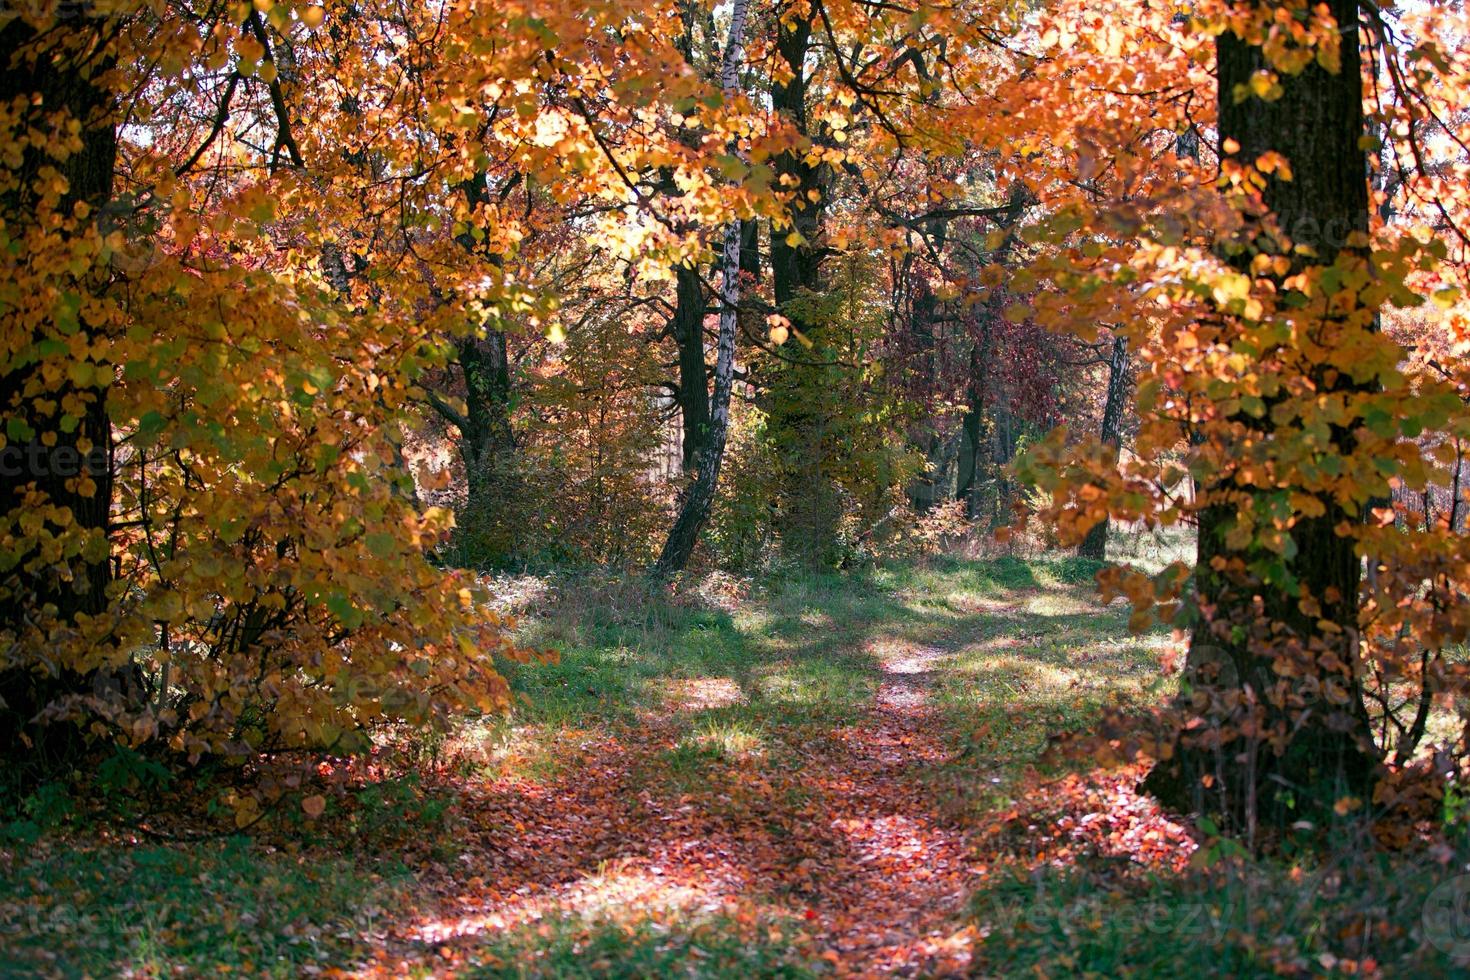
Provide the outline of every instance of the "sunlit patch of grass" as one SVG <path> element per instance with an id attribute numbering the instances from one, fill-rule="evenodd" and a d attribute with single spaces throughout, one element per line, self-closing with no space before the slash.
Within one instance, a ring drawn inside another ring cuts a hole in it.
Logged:
<path id="1" fill-rule="evenodd" d="M 1051 734 L 1088 729 L 1104 706 L 1114 701 L 1156 699 L 1163 695 L 1159 664 L 1167 638 L 1161 631 L 1130 638 L 1122 609 L 1105 609 L 1094 602 L 1087 587 L 1053 581 L 1007 597 L 1015 611 L 1009 619 L 984 624 L 984 636 L 955 650 L 944 670 L 936 674 L 931 701 L 945 717 L 950 737 L 959 749 L 949 803 L 975 816 L 1009 804 L 1016 785 L 1039 760 Z"/>
<path id="2" fill-rule="evenodd" d="M 877 688 L 876 678 L 861 670 L 844 668 L 839 663 L 792 660 L 760 673 L 755 683 L 762 704 L 771 706 L 779 713 L 795 714 L 794 720 L 802 723 L 847 724 L 870 702 Z"/>
<path id="3" fill-rule="evenodd" d="M 1097 614 L 1097 602 L 1085 600 L 1074 592 L 1048 591 L 1026 595 L 1020 604 L 1026 614 L 1051 617 L 1064 616 L 1093 616 Z"/>
<path id="4" fill-rule="evenodd" d="M 507 719 L 494 719 L 464 730 L 447 746 L 446 757 L 450 769 L 464 775 L 492 781 L 503 779 L 520 779 L 532 782 L 548 782 L 563 774 L 582 758 L 579 736 L 593 734 L 565 726 L 556 726 L 546 723 L 513 724 Z"/>
<path id="5" fill-rule="evenodd" d="M 663 681 L 661 685 L 664 705 L 670 710 L 679 712 L 698 711 L 737 704 L 746 698 L 740 684 L 732 678 L 710 677 L 676 678 Z"/>
<path id="6" fill-rule="evenodd" d="M 746 763 L 758 761 L 767 755 L 766 738 L 764 733 L 736 719 L 720 718 L 707 718 L 698 723 L 678 744 L 693 746 L 722 760 Z"/>
<path id="7" fill-rule="evenodd" d="M 671 795 L 679 796 L 708 791 L 722 783 L 740 779 L 740 772 L 754 770 L 767 762 L 771 754 L 768 734 L 745 716 L 728 713 L 714 713 L 699 720 L 670 748 L 656 756 L 652 768 L 641 775 L 662 784 Z"/>

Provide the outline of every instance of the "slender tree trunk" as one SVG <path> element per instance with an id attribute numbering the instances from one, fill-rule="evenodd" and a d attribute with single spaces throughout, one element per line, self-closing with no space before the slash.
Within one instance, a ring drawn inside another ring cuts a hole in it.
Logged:
<path id="1" fill-rule="evenodd" d="M 985 394 L 990 353 L 990 333 L 989 306 L 982 307 L 981 321 L 977 324 L 979 336 L 974 338 L 970 354 L 966 390 L 966 411 L 961 422 L 963 436 L 971 448 L 970 456 L 958 479 L 956 497 L 966 502 L 966 516 L 972 518 L 976 515 L 974 496 L 980 467 L 981 449 L 980 443 L 985 421 Z"/>
<path id="2" fill-rule="evenodd" d="M 925 454 L 925 468 L 913 480 L 908 489 L 909 506 L 917 513 L 928 513 L 948 492 L 948 467 L 952 460 L 951 450 L 957 451 L 959 439 L 942 440 L 932 421 L 912 425 L 906 433 L 910 447 Z M 910 299 L 906 316 L 902 318 L 902 326 L 891 320 L 890 329 L 903 329 L 909 334 L 914 353 L 910 355 L 914 363 L 920 364 L 932 382 L 936 370 L 934 321 L 938 308 L 938 300 L 933 292 L 921 281 L 909 287 Z M 912 263 L 907 261 L 895 278 L 912 282 L 911 273 Z M 894 309 L 901 309 L 900 285 L 893 298 Z"/>
<path id="3" fill-rule="evenodd" d="M 710 415 L 708 371 L 705 359 L 704 319 L 706 307 L 704 288 L 697 266 L 691 264 L 678 266 L 675 270 L 676 284 L 676 306 L 672 327 L 678 355 L 677 399 L 682 418 L 682 469 L 686 475 L 694 474 L 710 433 Z"/>
<path id="4" fill-rule="evenodd" d="M 1356 519 L 1329 496 L 1318 496 L 1326 512 L 1298 520 L 1290 533 L 1296 554 L 1285 559 L 1301 590 L 1267 585 L 1243 569 L 1279 559 L 1257 544 L 1241 545 L 1231 539 L 1240 503 L 1209 504 L 1200 515 L 1196 576 L 1200 616 L 1191 637 L 1188 672 L 1199 682 L 1251 706 L 1249 714 L 1226 724 L 1238 731 L 1243 721 L 1260 734 L 1254 741 L 1243 732 L 1219 749 L 1185 739 L 1173 759 L 1156 767 L 1145 785 L 1172 806 L 1219 812 L 1233 826 L 1252 834 L 1259 823 L 1331 819 L 1330 806 L 1340 796 L 1368 797 L 1378 762 L 1362 696 L 1355 649 L 1361 568 L 1352 539 L 1337 533 Z M 1266 64 L 1260 49 L 1225 31 L 1217 42 L 1219 126 L 1223 158 L 1235 157 L 1247 165 L 1272 150 L 1289 160 L 1293 179 L 1268 176 L 1262 198 L 1282 230 L 1298 245 L 1311 247 L 1293 254 L 1290 274 L 1355 258 L 1349 234 L 1368 232 L 1369 210 L 1357 0 L 1328 0 L 1327 6 L 1341 27 L 1341 69 L 1334 74 L 1312 62 L 1297 76 L 1282 75 L 1283 96 L 1273 101 L 1234 98 Z M 1351 379 L 1306 351 L 1289 351 L 1321 397 L 1353 390 Z M 1260 440 L 1298 438 L 1292 430 L 1280 431 L 1269 406 L 1261 419 L 1238 414 L 1236 420 Z M 1350 454 L 1354 441 L 1349 427 L 1333 427 L 1325 453 Z M 1232 490 L 1233 472 L 1199 487 L 1216 501 Z M 1301 693 L 1310 686 L 1331 685 L 1333 696 L 1303 707 Z M 1244 249 L 1232 260 L 1245 272 L 1254 249 Z M 1338 312 L 1324 313 L 1323 329 L 1336 329 Z M 1247 490 L 1252 497 L 1272 491 Z M 1315 605 L 1298 601 L 1305 593 Z"/>
<path id="5" fill-rule="evenodd" d="M 733 388 L 736 339 L 739 307 L 743 234 L 741 222 L 735 220 L 724 228 L 721 256 L 721 288 L 716 360 L 706 439 L 700 449 L 694 480 L 684 494 L 678 514 L 652 571 L 654 578 L 665 578 L 683 569 L 690 557 L 711 511 L 723 461 L 728 432 L 730 401 Z M 727 99 L 733 99 L 738 93 L 740 67 L 750 0 L 735 0 L 728 40 L 722 57 L 720 81 Z"/>
<path id="6" fill-rule="evenodd" d="M 1101 442 L 1113 448 L 1114 454 L 1121 450 L 1121 433 L 1123 413 L 1131 383 L 1131 372 L 1126 338 L 1119 336 L 1114 338 L 1109 364 L 1109 374 L 1100 431 Z M 1101 561 L 1105 560 L 1109 526 L 1109 521 L 1106 517 L 1090 530 L 1078 550 L 1079 556 Z"/>
<path id="7" fill-rule="evenodd" d="M 957 499 L 965 500 L 967 517 L 976 517 L 974 495 L 980 467 L 981 450 L 980 441 L 986 417 L 985 405 L 994 325 L 1003 312 L 1004 290 L 998 286 L 993 288 L 977 312 L 966 390 L 967 408 L 962 421 L 962 429 L 972 448 L 970 459 L 959 479 L 956 492 Z M 989 264 L 1007 267 L 1016 243 L 1015 229 L 1030 199 L 1024 186 L 1018 183 L 1011 187 L 1005 214 L 996 220 L 1005 237 L 991 255 Z"/>

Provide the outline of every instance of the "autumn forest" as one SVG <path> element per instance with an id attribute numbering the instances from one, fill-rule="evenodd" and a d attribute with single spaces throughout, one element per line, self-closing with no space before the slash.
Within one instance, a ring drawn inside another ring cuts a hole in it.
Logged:
<path id="1" fill-rule="evenodd" d="M 1470 10 L 1452 0 L 3 0 L 0 40 L 0 977 L 1464 976 L 1470 965 L 1470 178 Z"/>

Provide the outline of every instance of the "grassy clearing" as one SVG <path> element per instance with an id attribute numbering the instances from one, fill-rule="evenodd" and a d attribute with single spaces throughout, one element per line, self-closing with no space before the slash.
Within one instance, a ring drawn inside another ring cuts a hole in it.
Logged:
<path id="1" fill-rule="evenodd" d="M 16 814 L 0 847 L 0 975 L 299 974 L 328 963 L 370 974 L 385 955 L 401 973 L 431 975 L 448 965 L 467 976 L 808 976 L 899 962 L 848 941 L 862 932 L 845 915 L 900 945 L 908 882 L 927 861 L 910 850 L 973 826 L 980 875 L 962 878 L 974 897 L 950 925 L 970 928 L 978 975 L 1253 975 L 1262 973 L 1451 975 L 1464 963 L 1426 938 L 1422 909 L 1468 852 L 1373 862 L 1308 860 L 1166 872 L 1092 842 L 1049 852 L 1041 842 L 1116 816 L 1110 790 L 1063 799 L 1035 767 L 1049 734 L 1084 727 L 1108 701 L 1148 701 L 1168 693 L 1156 667 L 1166 635 L 1129 636 L 1123 606 L 1098 607 L 1089 584 L 1096 567 L 1073 560 L 998 559 L 901 565 L 848 576 L 804 576 L 756 584 L 725 580 L 654 595 L 638 579 L 543 580 L 523 633 L 527 643 L 560 649 L 559 662 L 516 668 L 512 684 L 525 701 L 510 717 L 475 724 L 407 754 L 425 769 L 333 800 L 320 824 L 267 823 L 264 838 L 173 844 L 127 842 L 79 813 L 47 821 L 45 799 Z M 701 879 L 698 862 L 680 871 L 656 867 L 653 852 L 699 855 L 719 839 L 726 873 L 749 876 L 740 887 Z M 519 903 L 526 907 L 497 926 L 474 926 L 448 950 L 416 937 L 425 921 L 471 921 Z M 916 697 L 933 753 L 904 747 L 913 733 L 882 712 L 880 692 Z M 902 810 L 829 811 L 863 798 L 850 783 L 867 778 L 901 797 Z M 569 794 L 595 795 L 601 779 L 620 779 L 601 813 L 563 814 Z M 555 857 L 558 878 L 545 886 L 511 874 Z M 517 809 L 488 818 L 460 801 L 510 801 Z M 1003 811 L 1016 815 L 1001 837 L 978 832 Z M 556 835 L 572 817 L 602 836 Z M 834 761 L 891 768 L 891 772 L 830 771 Z M 871 908 L 868 881 L 897 889 Z M 465 883 L 483 879 L 507 888 L 476 895 Z M 506 855 L 524 837 L 531 854 Z"/>

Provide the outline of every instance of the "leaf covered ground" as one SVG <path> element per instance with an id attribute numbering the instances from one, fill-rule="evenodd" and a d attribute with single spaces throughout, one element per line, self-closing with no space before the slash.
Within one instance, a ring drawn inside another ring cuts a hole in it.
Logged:
<path id="1" fill-rule="evenodd" d="M 1432 975 L 1455 964 L 1415 931 L 1426 893 L 1445 877 L 1442 867 L 1297 865 L 1230 871 L 1204 869 L 1192 837 L 1133 790 L 1138 772 L 1055 770 L 1038 764 L 1049 734 L 1083 728 L 1105 702 L 1157 699 L 1166 635 L 1129 636 L 1123 607 L 1100 608 L 1091 597 L 1090 568 L 1074 562 L 1001 560 L 898 567 L 860 575 L 792 578 L 762 585 L 715 577 L 668 595 L 649 596 L 639 582 L 605 578 L 520 581 L 528 642 L 562 651 L 558 662 L 521 667 L 513 680 L 526 702 L 511 716 L 317 773 L 326 811 L 314 820 L 288 805 L 246 836 L 182 842 L 159 839 L 172 822 L 154 813 L 101 821 L 58 790 L 28 800 L 0 853 L 0 975 L 708 976 L 1198 975 L 1202 972 L 1376 975 L 1387 960 Z"/>

